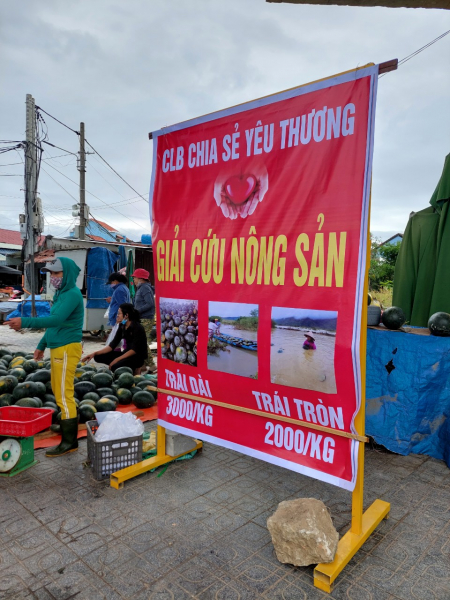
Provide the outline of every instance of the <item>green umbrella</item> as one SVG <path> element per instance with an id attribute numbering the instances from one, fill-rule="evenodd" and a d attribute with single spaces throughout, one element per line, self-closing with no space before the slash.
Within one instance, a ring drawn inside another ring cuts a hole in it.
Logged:
<path id="1" fill-rule="evenodd" d="M 397 261 L 394 275 L 393 304 L 402 308 L 408 322 L 412 325 L 426 327 L 430 316 L 435 313 L 441 311 L 450 313 L 450 167 L 450 153 L 446 158 L 440 180 L 430 200 L 430 207 L 416 213 L 410 218 L 404 234 Z"/>
<path id="2" fill-rule="evenodd" d="M 136 292 L 132 276 L 132 274 L 134 271 L 134 264 L 132 250 L 129 250 L 127 263 L 126 274 L 129 283 L 128 285 L 130 293 L 130 296 L 132 300 L 134 299 Z"/>

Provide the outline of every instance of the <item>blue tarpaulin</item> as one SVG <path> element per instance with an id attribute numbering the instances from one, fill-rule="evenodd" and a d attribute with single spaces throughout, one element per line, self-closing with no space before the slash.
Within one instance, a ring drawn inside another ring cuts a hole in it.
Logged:
<path id="1" fill-rule="evenodd" d="M 7 316 L 6 320 L 18 317 L 31 317 L 31 300 L 27 300 L 19 303 L 16 309 Z M 35 301 L 36 315 L 38 317 L 45 317 L 50 316 L 50 306 L 49 302 L 41 301 Z"/>
<path id="2" fill-rule="evenodd" d="M 395 452 L 404 455 L 411 453 L 424 454 L 443 460 L 450 466 L 450 338 L 367 329 L 366 429 L 366 434 L 372 436 L 376 442 Z"/>
<path id="3" fill-rule="evenodd" d="M 125 247 L 123 246 L 119 246 L 119 260 L 118 269 L 121 269 L 126 268 L 127 264 L 127 260 Z"/>
<path id="4" fill-rule="evenodd" d="M 111 251 L 105 248 L 98 247 L 89 250 L 87 260 L 87 301 L 86 308 L 102 308 L 106 309 L 109 305 L 104 298 L 112 296 L 112 291 L 111 286 L 106 283 L 110 274 L 115 270 L 115 266 L 118 260 L 118 255 Z"/>

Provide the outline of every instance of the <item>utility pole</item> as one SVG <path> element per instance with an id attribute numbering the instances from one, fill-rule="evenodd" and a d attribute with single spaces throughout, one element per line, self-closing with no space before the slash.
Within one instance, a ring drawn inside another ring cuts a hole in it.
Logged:
<path id="1" fill-rule="evenodd" d="M 85 214 L 86 210 L 85 205 L 85 175 L 86 171 L 85 164 L 85 126 L 82 121 L 80 124 L 80 141 L 79 162 L 80 182 L 79 187 L 80 209 L 79 239 L 83 240 L 85 239 L 87 220 Z"/>
<path id="2" fill-rule="evenodd" d="M 34 255 L 36 251 L 35 226 L 35 215 L 37 211 L 36 202 L 37 178 L 37 161 L 36 128 L 35 101 L 31 94 L 27 94 L 26 99 L 26 141 L 25 164 L 25 185 L 26 233 L 24 253 L 24 264 L 25 282 L 28 278 L 28 284 L 31 295 L 31 316 L 36 316 L 35 302 L 36 278 L 34 259 Z M 25 266 L 26 259 L 30 259 L 29 277 L 27 277 Z"/>

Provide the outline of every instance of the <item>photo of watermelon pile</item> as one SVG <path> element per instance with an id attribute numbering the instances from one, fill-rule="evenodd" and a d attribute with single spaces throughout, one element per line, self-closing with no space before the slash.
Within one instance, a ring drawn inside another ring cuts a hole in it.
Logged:
<path id="1" fill-rule="evenodd" d="M 134 376 L 131 368 L 127 367 L 118 368 L 113 374 L 106 365 L 93 366 L 79 363 L 75 374 L 74 385 L 74 393 L 80 424 L 95 419 L 95 412 L 115 411 L 118 405 L 133 405 L 139 409 L 149 408 L 156 403 L 157 393 L 149 389 L 157 386 L 157 373 Z M 58 424 L 61 417 L 51 385 L 50 360 L 35 361 L 32 354 L 20 351 L 12 353 L 4 348 L 0 348 L 0 407 L 14 405 L 24 407 L 49 408 L 53 410 L 53 424 Z"/>

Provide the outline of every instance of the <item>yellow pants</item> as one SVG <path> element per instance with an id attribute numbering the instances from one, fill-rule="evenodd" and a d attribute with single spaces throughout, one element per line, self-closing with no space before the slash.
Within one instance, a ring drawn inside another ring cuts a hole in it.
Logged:
<path id="1" fill-rule="evenodd" d="M 82 353 L 82 348 L 81 343 L 74 343 L 50 350 L 51 364 L 51 382 L 52 388 L 57 404 L 61 410 L 61 419 L 77 418 L 77 410 L 74 398 L 74 380 L 77 364 L 80 360 Z"/>

